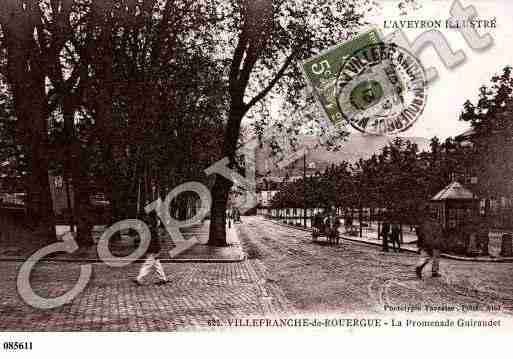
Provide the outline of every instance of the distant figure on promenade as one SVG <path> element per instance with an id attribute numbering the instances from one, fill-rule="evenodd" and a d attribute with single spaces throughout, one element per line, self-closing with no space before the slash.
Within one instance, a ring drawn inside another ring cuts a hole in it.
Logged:
<path id="1" fill-rule="evenodd" d="M 481 255 L 486 256 L 490 255 L 489 254 L 489 228 L 486 222 L 482 221 L 479 226 L 478 237 L 479 246 L 481 253 Z"/>
<path id="2" fill-rule="evenodd" d="M 323 233 L 324 222 L 324 218 L 323 209 L 320 209 L 314 216 L 312 222 L 312 235 L 314 240 L 316 240 L 319 236 L 322 231 Z"/>
<path id="3" fill-rule="evenodd" d="M 232 212 L 233 220 L 234 223 L 242 223 L 241 218 L 240 212 L 238 208 L 233 208 Z"/>
<path id="4" fill-rule="evenodd" d="M 383 252 L 388 252 L 388 240 L 390 229 L 390 224 L 386 221 L 385 220 L 382 224 L 380 235 L 382 240 L 382 248 Z"/>
<path id="5" fill-rule="evenodd" d="M 441 224 L 432 217 L 428 215 L 416 230 L 418 239 L 417 244 L 421 256 L 415 269 L 418 280 L 422 278 L 422 271 L 426 264 L 432 261 L 432 277 L 439 277 L 439 263 L 440 249 L 443 238 L 443 232 Z"/>
<path id="6" fill-rule="evenodd" d="M 168 282 L 162 265 L 158 257 L 161 250 L 161 246 L 158 231 L 158 220 L 155 211 L 153 211 L 146 217 L 151 235 L 149 246 L 147 250 L 145 260 L 140 269 L 138 276 L 133 281 L 138 285 L 142 285 L 142 280 L 153 271 L 155 272 L 159 280 L 156 284 L 161 285 L 165 284 Z"/>
<path id="7" fill-rule="evenodd" d="M 392 244 L 394 253 L 395 252 L 400 252 L 401 248 L 400 236 L 401 232 L 400 225 L 396 223 L 393 223 L 391 227 L 390 237 Z M 396 244 L 397 246 L 397 251 L 396 248 Z"/>
<path id="8" fill-rule="evenodd" d="M 353 218 L 350 216 L 346 216 L 344 222 L 345 232 L 351 232 L 353 228 Z"/>

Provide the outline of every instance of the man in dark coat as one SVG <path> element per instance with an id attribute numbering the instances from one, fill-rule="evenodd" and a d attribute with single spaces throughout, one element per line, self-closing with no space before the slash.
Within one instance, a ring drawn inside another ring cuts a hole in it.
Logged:
<path id="1" fill-rule="evenodd" d="M 233 222 L 236 223 L 242 223 L 241 218 L 240 212 L 238 208 L 234 208 L 233 211 Z"/>
<path id="2" fill-rule="evenodd" d="M 486 222 L 484 222 L 484 221 L 480 223 L 478 231 L 478 238 L 479 246 L 481 251 L 481 255 L 486 256 L 490 255 L 489 254 L 489 228 Z"/>
<path id="3" fill-rule="evenodd" d="M 383 252 L 388 252 L 388 238 L 390 230 L 390 224 L 386 221 L 382 223 L 381 231 L 380 233 L 382 241 L 382 247 Z"/>
<path id="4" fill-rule="evenodd" d="M 146 257 L 144 262 L 140 269 L 139 273 L 136 279 L 132 280 L 138 285 L 142 285 L 142 279 L 153 271 L 154 271 L 159 279 L 159 281 L 155 284 L 160 285 L 166 284 L 168 282 L 162 265 L 159 259 L 159 255 L 161 251 L 161 245 L 158 230 L 158 220 L 155 211 L 153 211 L 145 218 L 146 220 L 151 234 L 148 248 L 146 252 Z"/>
<path id="5" fill-rule="evenodd" d="M 401 246 L 400 240 L 401 230 L 399 224 L 395 223 L 391 226 L 390 238 L 392 243 L 394 253 L 395 252 L 400 252 Z M 396 248 L 396 244 L 397 246 L 397 251 Z"/>
<path id="6" fill-rule="evenodd" d="M 418 279 L 422 279 L 422 271 L 425 265 L 432 261 L 432 277 L 439 277 L 439 260 L 440 250 L 443 239 L 443 232 L 441 224 L 433 218 L 427 216 L 420 226 L 418 226 L 416 230 L 418 239 L 417 244 L 421 256 L 416 267 L 416 274 Z"/>

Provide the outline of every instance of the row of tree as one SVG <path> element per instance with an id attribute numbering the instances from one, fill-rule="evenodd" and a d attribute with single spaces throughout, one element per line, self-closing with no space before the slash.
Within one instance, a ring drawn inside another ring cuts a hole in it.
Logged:
<path id="1" fill-rule="evenodd" d="M 212 190 L 210 245 L 225 245 L 225 209 L 232 182 L 220 175 L 206 177 L 203 170 L 215 161 L 227 156 L 231 167 L 236 168 L 236 155 L 243 117 L 256 115 L 255 105 L 262 103 L 267 108 L 276 96 L 287 101 L 287 110 L 302 106 L 301 92 L 305 85 L 301 75 L 302 60 L 356 32 L 365 14 L 374 4 L 369 0 L 353 0 L 335 4 L 321 0 L 306 2 L 291 0 L 231 0 L 207 1 L 185 0 L 4 0 L 0 14 L 0 161 L 10 165 L 2 170 L 19 179 L 25 188 L 28 219 L 39 234 L 54 238 L 54 216 L 48 174 L 60 174 L 73 189 L 74 207 L 71 221 L 77 224 L 78 241 L 82 246 L 90 244 L 89 198 L 93 188 L 104 193 L 112 208 L 112 221 L 137 215 L 138 206 L 186 181 L 195 180 L 207 183 Z M 254 127 L 255 133 L 261 133 L 267 121 L 256 121 Z M 185 198 L 175 200 L 175 206 L 182 207 L 191 201 Z"/>
<path id="2" fill-rule="evenodd" d="M 490 85 L 480 87 L 477 104 L 466 101 L 461 116 L 461 120 L 470 122 L 472 130 L 463 138 L 447 138 L 443 143 L 436 137 L 431 139 L 429 151 L 419 151 L 416 144 L 398 137 L 394 139 L 379 152 L 367 159 L 361 159 L 355 163 L 344 162 L 330 167 L 323 172 L 307 178 L 305 185 L 301 178 L 291 183 L 285 181 L 271 202 L 275 208 L 328 207 L 335 206 L 341 208 L 385 208 L 394 216 L 413 224 L 429 199 L 453 180 L 459 180 L 471 188 L 477 196 L 485 201 L 485 215 L 490 213 L 490 200 L 501 202 L 501 197 L 511 202 L 513 195 L 513 83 L 511 67 L 507 65 L 500 74 L 492 77 Z M 306 199 L 304 193 L 304 185 L 306 186 Z"/>
<path id="3" fill-rule="evenodd" d="M 327 168 L 324 172 L 306 178 L 306 200 L 303 193 L 303 178 L 290 183 L 283 183 L 279 192 L 273 197 L 272 204 L 274 208 L 301 207 L 305 205 L 310 208 L 327 208 L 334 207 L 352 209 L 387 209 L 388 213 L 406 222 L 413 223 L 429 198 L 446 185 L 458 172 L 463 174 L 470 161 L 470 149 L 461 145 L 450 138 L 442 143 L 436 137 L 431 140 L 430 151 L 419 152 L 417 144 L 397 137 L 390 144 L 383 147 L 381 151 L 367 159 L 361 159 L 355 163 L 344 162 Z"/>
<path id="4" fill-rule="evenodd" d="M 220 155 L 219 137 L 223 132 L 223 111 L 226 111 L 220 64 L 213 59 L 207 46 L 197 47 L 200 38 L 208 42 L 201 30 L 212 14 L 198 3 L 190 1 L 161 3 L 156 1 L 6 1 L 0 15 L 3 83 L 7 85 L 3 90 L 2 143 L 3 155 L 16 175 L 25 185 L 28 220 L 39 233 L 54 237 L 54 216 L 48 174 L 60 174 L 73 189 L 74 207 L 72 222 L 76 223 L 79 244 L 91 244 L 90 195 L 95 188 L 103 192 L 111 205 L 113 220 L 137 216 L 137 202 L 146 203 L 153 192 L 159 193 L 182 182 L 201 175 L 201 170 Z"/>

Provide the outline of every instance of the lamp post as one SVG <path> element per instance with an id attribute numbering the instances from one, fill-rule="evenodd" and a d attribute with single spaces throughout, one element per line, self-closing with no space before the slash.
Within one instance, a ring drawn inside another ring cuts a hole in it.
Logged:
<path id="1" fill-rule="evenodd" d="M 303 193 L 304 197 L 303 206 L 303 224 L 306 229 L 307 225 L 307 205 L 306 198 L 307 194 L 306 187 L 306 179 L 307 181 L 306 172 L 307 167 L 306 164 L 306 153 L 305 151 L 303 158 Z M 315 162 L 311 162 L 308 167 L 310 169 L 315 169 L 316 167 Z"/>
<path id="2" fill-rule="evenodd" d="M 286 173 L 286 174 L 282 180 L 282 188 L 281 190 L 282 194 L 280 200 L 280 219 L 285 220 L 286 223 L 287 221 L 287 215 L 284 208 L 284 201 L 283 196 L 286 192 L 287 182 L 288 173 Z"/>

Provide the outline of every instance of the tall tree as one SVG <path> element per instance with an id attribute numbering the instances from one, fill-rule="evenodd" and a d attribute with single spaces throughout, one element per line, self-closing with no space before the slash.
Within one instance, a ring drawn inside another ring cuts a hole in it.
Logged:
<path id="1" fill-rule="evenodd" d="M 145 204 L 159 194 L 165 196 L 165 191 L 188 180 L 195 179 L 217 154 L 212 147 L 218 146 L 216 134 L 224 121 L 218 122 L 225 104 L 220 65 L 212 57 L 210 34 L 205 32 L 203 28 L 209 19 L 208 9 L 201 3 L 191 0 L 159 2 L 155 0 L 133 1 L 110 0 L 84 3 L 85 21 L 73 42 L 76 57 L 88 70 L 81 74 L 82 98 L 83 106 L 92 123 L 87 136 L 80 135 L 91 152 L 91 171 L 96 181 L 101 181 L 112 208 L 114 220 L 136 216 Z"/>
<path id="2" fill-rule="evenodd" d="M 49 50 L 42 41 L 44 34 L 41 5 L 39 1 L 26 1 L 8 0 L 3 2 L 0 14 L 1 37 L 0 41 L 6 60 L 6 66 L 4 72 L 12 94 L 17 121 L 16 142 L 23 147 L 26 154 L 27 168 L 28 173 L 25 178 L 27 197 L 28 218 L 38 231 L 50 238 L 55 238 L 54 216 L 48 174 L 48 125 L 49 109 L 46 91 L 45 77 L 47 73 Z"/>
<path id="3" fill-rule="evenodd" d="M 310 56 L 316 51 L 329 46 L 352 33 L 361 22 L 363 13 L 371 6 L 371 1 L 350 1 L 332 4 L 322 0 L 309 2 L 300 2 L 292 0 L 231 0 L 217 2 L 218 20 L 214 27 L 219 32 L 226 35 L 227 41 L 221 40 L 225 52 L 230 51 L 230 66 L 228 76 L 229 112 L 223 142 L 223 156 L 228 158 L 231 166 L 235 168 L 237 143 L 243 118 L 256 104 L 274 94 L 280 93 L 292 104 L 298 103 L 300 89 L 304 88 L 299 61 Z M 226 206 L 231 185 L 231 181 L 217 174 L 212 191 L 213 195 L 209 241 L 209 245 L 226 246 Z"/>
<path id="4" fill-rule="evenodd" d="M 513 192 L 513 119 L 513 75 L 511 66 L 505 66 L 501 73 L 492 77 L 489 85 L 483 85 L 479 90 L 477 103 L 473 105 L 472 101 L 466 101 L 460 119 L 470 123 L 474 131 L 470 139 L 474 146 L 473 161 L 473 167 L 479 178 L 477 187 L 478 193 L 486 202 L 485 209 L 488 214 L 491 199 L 499 200 L 503 197 L 511 200 Z"/>

